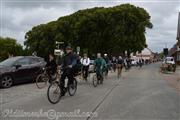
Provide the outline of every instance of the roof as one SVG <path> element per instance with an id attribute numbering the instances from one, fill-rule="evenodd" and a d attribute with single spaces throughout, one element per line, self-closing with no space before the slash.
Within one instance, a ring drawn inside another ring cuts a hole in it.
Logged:
<path id="1" fill-rule="evenodd" d="M 149 49 L 149 48 L 145 48 L 141 51 L 140 55 L 150 55 L 154 53 Z"/>

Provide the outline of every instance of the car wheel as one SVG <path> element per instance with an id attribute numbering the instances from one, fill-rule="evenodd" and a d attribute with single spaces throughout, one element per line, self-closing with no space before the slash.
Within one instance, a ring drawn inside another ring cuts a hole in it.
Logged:
<path id="1" fill-rule="evenodd" d="M 11 76 L 7 75 L 6 75 L 2 78 L 1 82 L 1 86 L 4 88 L 8 88 L 12 86 L 13 82 L 13 80 Z"/>

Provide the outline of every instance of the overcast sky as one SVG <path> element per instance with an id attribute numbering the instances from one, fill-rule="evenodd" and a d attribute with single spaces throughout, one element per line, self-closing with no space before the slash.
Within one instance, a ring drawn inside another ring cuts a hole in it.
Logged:
<path id="1" fill-rule="evenodd" d="M 19 43 L 23 44 L 24 40 L 25 33 L 30 30 L 33 26 L 55 20 L 61 16 L 67 15 L 75 12 L 81 9 L 96 7 L 107 7 L 119 5 L 125 3 L 129 3 L 137 6 L 142 7 L 148 11 L 151 16 L 151 21 L 154 25 L 153 29 L 147 30 L 146 37 L 148 46 L 152 51 L 157 52 L 162 51 L 163 47 L 167 46 L 168 47 L 172 47 L 176 42 L 177 29 L 178 19 L 178 12 L 180 12 L 180 0 L 1 0 L 0 10 L 1 20 L 0 26 L 1 28 L 1 36 L 6 37 L 11 37 L 17 39 Z"/>

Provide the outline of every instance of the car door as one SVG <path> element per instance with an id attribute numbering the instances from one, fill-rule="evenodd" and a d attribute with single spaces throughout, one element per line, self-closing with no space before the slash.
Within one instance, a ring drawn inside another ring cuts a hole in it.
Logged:
<path id="1" fill-rule="evenodd" d="M 27 58 L 22 58 L 18 60 L 18 62 L 17 60 L 15 64 L 18 65 L 20 65 L 20 67 L 16 68 L 16 69 L 14 73 L 14 78 L 19 80 L 17 82 L 19 83 L 26 82 L 30 80 L 30 78 L 29 71 L 30 73 L 29 59 Z"/>
<path id="2" fill-rule="evenodd" d="M 40 65 L 40 61 L 38 59 L 34 58 L 30 58 L 30 74 L 32 78 L 33 79 L 37 77 L 37 76 L 40 72 L 41 66 Z"/>

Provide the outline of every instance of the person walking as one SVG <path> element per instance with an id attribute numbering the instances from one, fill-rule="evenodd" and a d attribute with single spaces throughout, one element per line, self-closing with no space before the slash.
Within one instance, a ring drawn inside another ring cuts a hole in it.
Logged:
<path id="1" fill-rule="evenodd" d="M 143 60 L 140 58 L 138 62 L 139 64 L 139 70 L 141 68 L 143 64 Z"/>

